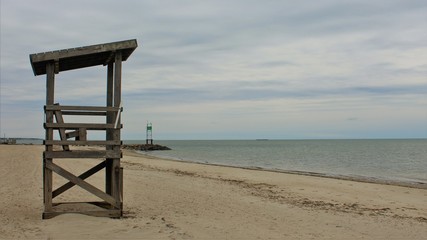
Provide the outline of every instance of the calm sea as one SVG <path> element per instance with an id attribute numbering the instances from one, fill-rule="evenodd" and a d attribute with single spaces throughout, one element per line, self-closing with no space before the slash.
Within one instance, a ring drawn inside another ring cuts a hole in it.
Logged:
<path id="1" fill-rule="evenodd" d="M 155 143 L 171 147 L 171 151 L 158 151 L 143 153 L 163 158 L 242 167 L 256 167 L 274 170 L 311 172 L 334 176 L 340 176 L 365 179 L 427 184 L 427 139 L 404 139 L 400 140 L 267 140 L 263 141 L 257 140 L 190 140 L 156 141 Z M 144 143 L 144 141 L 125 141 L 125 143 Z"/>

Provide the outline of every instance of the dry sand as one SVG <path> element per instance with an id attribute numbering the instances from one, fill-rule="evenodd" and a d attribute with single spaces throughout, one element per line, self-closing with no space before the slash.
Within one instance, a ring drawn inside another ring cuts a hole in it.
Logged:
<path id="1" fill-rule="evenodd" d="M 0 145 L 0 179 L 1 183 L 0 230 L 0 238 L 5 239 L 25 238 L 30 239 L 427 239 L 427 189 L 421 189 L 281 173 L 177 162 L 142 156 L 130 151 L 126 151 L 122 160 L 124 171 L 124 219 L 99 218 L 76 214 L 66 214 L 47 220 L 40 219 L 43 210 L 42 197 L 42 156 L 43 146 Z M 85 171 L 99 161 L 95 159 L 75 160 L 63 159 L 54 162 L 77 174 Z M 82 201 L 99 200 L 76 187 L 58 197 L 55 201 Z M 100 188 L 103 184 L 103 171 L 87 180 Z M 54 187 L 65 181 L 58 176 L 54 176 Z"/>

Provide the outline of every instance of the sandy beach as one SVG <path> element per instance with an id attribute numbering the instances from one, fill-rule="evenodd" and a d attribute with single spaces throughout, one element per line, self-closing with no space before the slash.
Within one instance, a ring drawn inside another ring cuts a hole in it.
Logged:
<path id="1" fill-rule="evenodd" d="M 427 189 L 369 183 L 310 176 L 189 163 L 159 159 L 138 154 L 127 149 L 121 162 L 124 169 L 124 215 L 122 219 L 99 218 L 76 214 L 64 214 L 48 220 L 41 220 L 43 210 L 42 187 L 42 154 L 44 147 L 39 145 L 0 145 L 0 178 L 1 182 L 0 231 L 0 239 L 216 239 L 427 239 Z M 54 161 L 75 174 L 83 172 L 100 161 L 96 159 L 65 159 Z M 83 190 L 75 187 L 53 201 L 85 201 L 98 200 Z M 103 186 L 104 176 L 102 171 L 87 180 L 95 186 Z M 66 181 L 56 174 L 54 178 L 54 187 Z"/>

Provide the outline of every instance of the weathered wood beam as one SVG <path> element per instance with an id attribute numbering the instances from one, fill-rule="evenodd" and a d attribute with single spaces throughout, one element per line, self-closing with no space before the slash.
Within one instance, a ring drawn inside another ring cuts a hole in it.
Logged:
<path id="1" fill-rule="evenodd" d="M 95 54 L 99 53 L 119 50 L 128 49 L 132 49 L 137 47 L 137 43 L 135 39 L 129 40 L 111 43 L 100 44 L 68 49 L 54 51 L 41 53 L 31 54 L 30 57 L 30 61 L 33 63 L 48 61 L 57 59 L 66 58 L 76 57 L 78 56 Z"/>
<path id="2" fill-rule="evenodd" d="M 106 116 L 107 114 L 107 112 L 103 111 L 104 112 L 88 111 L 62 111 L 62 115 L 67 115 L 84 116 Z"/>
<path id="3" fill-rule="evenodd" d="M 102 162 L 95 166 L 78 176 L 78 178 L 82 179 L 83 180 L 89 177 L 103 169 L 106 165 L 105 161 Z M 54 198 L 67 190 L 71 188 L 76 185 L 71 181 L 65 184 L 53 191 L 52 196 L 52 198 Z"/>
<path id="4" fill-rule="evenodd" d="M 54 64 L 55 63 L 51 62 L 46 65 L 46 105 L 56 106 L 52 104 L 54 104 L 54 97 L 55 81 Z"/>
<path id="5" fill-rule="evenodd" d="M 114 93 L 113 106 L 118 107 L 122 106 L 121 99 L 122 72 L 122 63 L 123 57 L 121 51 L 117 51 L 116 53 L 114 65 Z M 120 202 L 121 189 L 120 188 L 120 158 L 113 158 L 111 162 L 111 195 L 115 198 L 117 202 Z M 115 128 L 117 129 L 112 130 L 112 140 L 121 140 L 121 133 L 120 128 Z M 115 125 L 121 126 L 121 118 L 119 112 L 116 112 L 114 117 Z M 113 151 L 120 151 L 120 146 L 113 146 Z"/>
<path id="6" fill-rule="evenodd" d="M 71 173 L 59 166 L 49 161 L 46 165 L 47 169 L 48 168 L 59 175 L 65 178 L 76 185 L 77 185 L 89 192 L 109 203 L 115 207 L 120 209 L 120 202 L 116 201 L 116 199 L 102 191 L 92 185 L 77 177 Z"/>
<path id="7" fill-rule="evenodd" d="M 101 106 L 78 106 L 60 105 L 56 105 L 50 104 L 52 105 L 47 105 L 45 106 L 45 110 L 50 111 L 67 110 L 86 111 L 100 111 L 115 112 L 119 110 L 118 106 L 116 107 L 109 106 L 105 107 Z"/>
<path id="8" fill-rule="evenodd" d="M 113 106 L 114 96 L 114 62 L 109 62 L 107 69 L 107 89 L 106 104 L 109 108 Z M 107 157 L 106 161 L 107 165 L 106 164 L 105 177 L 105 190 L 107 193 L 111 195 L 112 191 L 112 173 L 111 175 L 112 169 L 112 163 L 113 159 Z M 110 124 L 114 123 L 114 112 L 108 112 L 106 118 L 106 124 Z M 106 140 L 113 140 L 113 131 L 115 130 L 109 129 L 107 130 L 106 131 Z M 106 150 L 111 150 L 114 148 L 111 146 L 106 146 Z"/>
<path id="9" fill-rule="evenodd" d="M 81 128 L 85 128 L 88 130 L 101 130 L 112 129 L 116 129 L 116 128 L 115 124 L 94 123 L 46 123 L 45 122 L 44 127 L 48 129 L 50 128 L 54 129 L 58 129 L 62 128 L 68 130 L 77 130 Z M 119 125 L 119 129 L 123 126 Z"/>
<path id="10" fill-rule="evenodd" d="M 79 131 L 78 129 L 79 134 L 78 139 L 76 137 L 76 140 L 82 141 L 86 141 L 87 139 L 87 129 L 85 128 L 79 128 Z"/>
<path id="11" fill-rule="evenodd" d="M 69 201 L 71 202 L 66 201 L 68 202 L 57 202 L 53 203 L 53 205 L 54 207 L 62 205 L 66 205 L 83 204 L 91 204 L 102 208 L 106 208 L 110 209 L 112 205 L 107 202 L 103 201 L 95 201 L 81 202 L 77 202 Z"/>
<path id="12" fill-rule="evenodd" d="M 65 140 L 44 140 L 44 145 L 67 145 L 82 146 L 86 145 L 90 146 L 99 145 L 105 145 L 109 146 L 116 145 L 122 145 L 122 142 L 120 141 L 115 140 L 101 141 L 103 140 L 95 141 L 91 140 L 87 141 L 83 141 Z"/>
<path id="13" fill-rule="evenodd" d="M 66 139 L 64 140 L 71 138 L 75 138 L 76 141 L 86 141 L 87 139 L 87 129 L 85 128 L 79 128 L 79 129 L 72 132 L 70 132 L 66 133 Z"/>
<path id="14" fill-rule="evenodd" d="M 56 117 L 56 122 L 61 124 L 64 123 L 63 117 L 61 111 L 54 111 L 55 119 Z M 66 140 L 67 138 L 66 133 L 64 128 L 59 128 L 60 139 L 62 140 Z M 63 145 L 62 144 L 63 150 L 68 151 L 70 150 L 69 146 L 67 145 Z"/>
<path id="15" fill-rule="evenodd" d="M 54 217 L 58 216 L 65 213 L 84 214 L 85 215 L 97 217 L 103 217 L 118 218 L 122 216 L 122 212 L 121 210 L 113 209 L 108 209 L 104 210 L 100 210 L 84 211 L 64 211 L 44 212 L 43 215 L 43 219 L 50 219 Z"/>
<path id="16" fill-rule="evenodd" d="M 46 167 L 49 164 L 53 162 L 52 158 L 48 158 L 44 157 L 43 160 L 43 191 L 44 207 L 44 211 L 52 211 L 52 198 L 53 178 L 52 171 Z M 54 97 L 55 79 L 54 66 L 53 62 L 49 62 L 46 66 L 46 105 L 54 105 Z M 45 129 L 45 140 L 53 140 L 53 129 Z M 45 118 L 46 123 L 53 123 L 53 112 L 46 112 L 46 120 Z M 53 151 L 53 146 L 45 145 L 45 151 Z"/>
<path id="17" fill-rule="evenodd" d="M 114 93 L 113 106 L 115 107 L 119 107 L 121 104 L 121 87 L 122 67 L 122 53 L 121 51 L 117 51 L 115 56 L 114 69 Z"/>
<path id="18" fill-rule="evenodd" d="M 66 139 L 73 138 L 75 138 L 79 136 L 79 130 L 74 130 L 76 131 L 68 132 L 66 134 Z"/>
<path id="19" fill-rule="evenodd" d="M 44 153 L 44 157 L 47 158 L 121 158 L 122 154 L 121 150 L 94 150 L 88 151 L 78 150 L 74 150 L 72 151 L 45 151 Z"/>
<path id="20" fill-rule="evenodd" d="M 55 59 L 54 62 L 54 73 L 57 74 L 59 73 L 59 59 Z"/>
<path id="21" fill-rule="evenodd" d="M 121 210 L 123 207 L 123 195 L 124 197 L 123 192 L 123 167 L 120 167 L 119 174 L 119 182 L 120 196 Z"/>
<path id="22" fill-rule="evenodd" d="M 113 60 L 115 56 L 115 51 L 112 51 L 106 60 L 103 65 L 104 66 L 108 65 Z"/>

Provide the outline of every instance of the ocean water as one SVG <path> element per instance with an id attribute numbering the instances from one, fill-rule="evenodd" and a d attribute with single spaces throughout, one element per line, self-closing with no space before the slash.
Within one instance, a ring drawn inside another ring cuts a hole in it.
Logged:
<path id="1" fill-rule="evenodd" d="M 254 167 L 275 170 L 310 172 L 334 176 L 344 176 L 354 178 L 362 178 L 376 180 L 392 181 L 427 184 L 427 139 L 394 139 L 392 140 L 268 140 L 264 141 L 254 140 L 190 140 L 156 141 L 155 143 L 171 147 L 171 151 L 157 151 L 141 153 L 164 158 L 179 160 L 244 167 Z M 143 143 L 146 141 L 125 141 L 126 144 Z"/>

